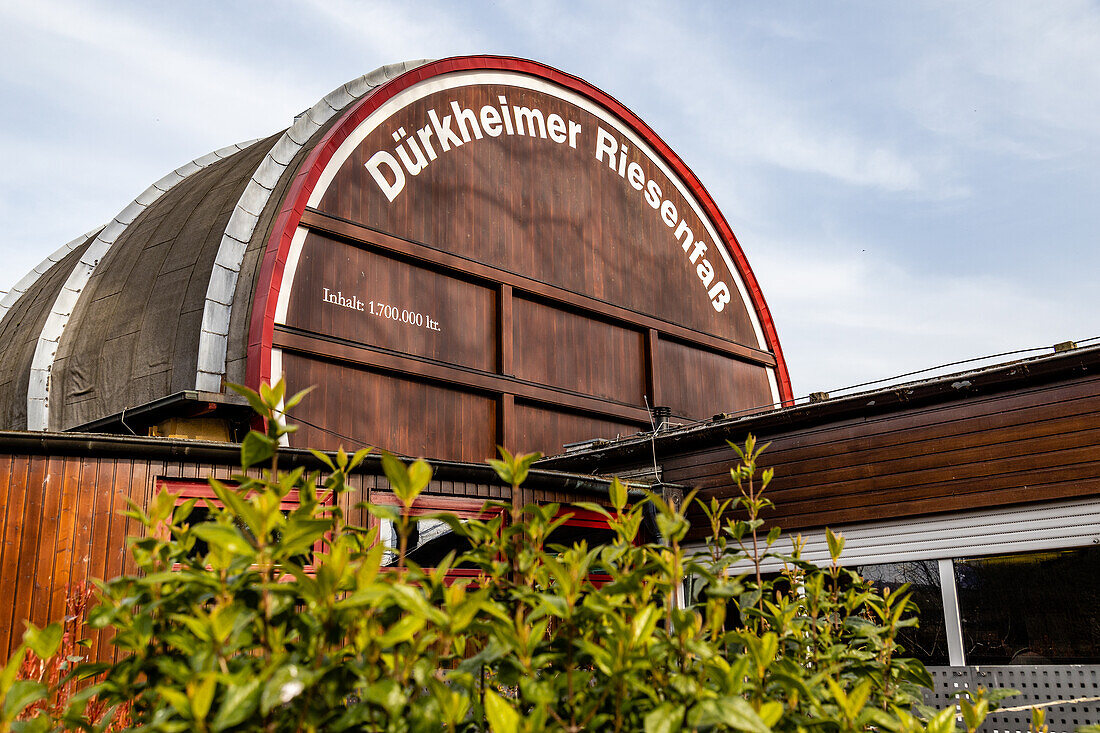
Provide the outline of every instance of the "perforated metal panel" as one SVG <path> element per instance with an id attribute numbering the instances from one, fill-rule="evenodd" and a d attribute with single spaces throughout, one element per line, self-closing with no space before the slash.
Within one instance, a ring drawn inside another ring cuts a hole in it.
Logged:
<path id="1" fill-rule="evenodd" d="M 991 667 L 928 667 L 936 687 L 925 696 L 928 704 L 941 708 L 953 703 L 954 694 L 963 689 L 1017 689 L 1021 694 L 1002 701 L 1001 710 L 990 715 L 980 730 L 984 733 L 1027 733 L 1031 718 L 1030 705 L 1043 705 L 1051 733 L 1072 733 L 1082 726 L 1100 723 L 1100 665 L 1033 666 L 1019 665 Z"/>

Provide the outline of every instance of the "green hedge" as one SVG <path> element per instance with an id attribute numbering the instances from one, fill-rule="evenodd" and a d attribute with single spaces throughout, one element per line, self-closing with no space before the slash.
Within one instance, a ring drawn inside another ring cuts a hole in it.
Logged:
<path id="1" fill-rule="evenodd" d="M 822 569 L 800 560 L 798 543 L 761 530 L 771 472 L 756 469 L 761 450 L 750 438 L 730 479 L 741 491 L 736 499 L 704 506 L 711 530 L 706 553 L 687 553 L 680 544 L 689 527 L 683 510 L 654 495 L 630 503 L 623 483 L 613 481 L 606 504 L 578 505 L 605 517 L 616 539 L 603 546 L 546 547 L 549 533 L 565 519 L 557 505 L 510 506 L 464 522 L 448 514 L 429 515 L 469 541 L 470 551 L 426 569 L 405 558 L 405 540 L 417 520 L 408 510 L 432 477 L 428 464 L 383 457 L 397 506 L 365 505 L 373 516 L 392 521 L 399 538 L 397 569 L 385 568 L 376 529 L 350 525 L 334 499 L 348 490 L 347 478 L 366 454 L 318 456 L 327 466 L 326 477 L 276 468 L 281 409 L 290 410 L 303 394 L 286 399 L 281 384 L 247 395 L 270 427 L 245 439 L 237 486 L 209 481 L 221 501 L 211 504 L 208 522 L 188 522 L 197 500 L 182 502 L 163 490 L 147 508 L 130 508 L 146 532 L 128 543 L 139 573 L 102 582 L 87 624 L 111 631 L 119 662 L 98 665 L 82 661 L 57 624 L 29 631 L 0 678 L 3 726 L 20 730 L 136 728 L 161 731 L 292 730 L 466 731 L 583 730 L 900 731 L 954 732 L 956 711 L 921 708 L 921 687 L 931 685 L 926 669 L 898 644 L 898 629 L 918 623 L 907 592 L 881 594 L 837 563 L 844 540 L 829 532 L 833 564 Z M 503 454 L 493 465 L 504 481 L 518 488 L 536 456 Z M 984 697 L 962 704 L 964 728 L 974 731 L 991 705 Z M 778 578 L 760 575 L 764 557 L 782 557 L 787 570 Z M 446 572 L 460 563 L 478 569 L 477 577 L 450 583 Z M 286 515 L 279 506 L 293 489 L 301 502 Z M 647 511 L 660 536 L 641 541 Z M 693 577 L 691 597 L 682 597 L 685 577 Z M 258 465 L 268 466 L 257 479 L 244 471 Z M 209 552 L 194 551 L 200 539 Z"/>

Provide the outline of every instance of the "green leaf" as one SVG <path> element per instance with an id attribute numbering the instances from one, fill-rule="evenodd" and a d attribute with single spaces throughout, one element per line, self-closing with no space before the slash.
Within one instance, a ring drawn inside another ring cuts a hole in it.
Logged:
<path id="1" fill-rule="evenodd" d="M 23 640 L 32 651 L 42 660 L 48 659 L 56 653 L 62 640 L 63 631 L 62 624 L 58 622 L 52 623 L 42 629 L 38 629 L 31 622 L 26 621 L 27 628 L 23 635 Z"/>
<path id="2" fill-rule="evenodd" d="M 220 731 L 239 724 L 255 714 L 261 691 L 262 679 L 253 679 L 247 682 L 239 684 L 230 684 L 229 688 L 223 697 L 221 705 L 211 724 L 212 731 Z"/>
<path id="3" fill-rule="evenodd" d="M 10 658 L 0 674 L 0 696 L 4 695 L 10 689 L 21 666 L 27 650 L 25 645 L 20 645 L 15 651 Z"/>
<path id="4" fill-rule="evenodd" d="M 12 733 L 46 733 L 51 730 L 51 722 L 49 717 L 45 714 L 39 713 L 34 718 L 27 720 L 14 721 L 11 726 Z"/>
<path id="5" fill-rule="evenodd" d="M 490 459 L 486 461 L 494 469 L 503 482 L 513 486 L 521 485 L 525 481 L 531 465 L 543 455 L 537 452 L 528 454 L 512 454 L 502 446 L 498 446 L 498 450 L 503 460 Z"/>
<path id="6" fill-rule="evenodd" d="M 826 528 L 826 535 L 829 552 L 833 561 L 837 561 L 843 550 L 845 543 L 845 538 L 841 535 L 834 533 L 830 528 Z"/>
<path id="7" fill-rule="evenodd" d="M 674 706 L 670 703 L 665 702 L 648 713 L 644 719 L 644 733 L 672 733 L 681 729 L 685 710 L 684 705 Z"/>
<path id="8" fill-rule="evenodd" d="M 491 731 L 495 733 L 517 733 L 519 726 L 520 718 L 519 713 L 506 702 L 502 697 L 492 690 L 485 690 L 485 710 Z"/>
<path id="9" fill-rule="evenodd" d="M 418 496 L 429 484 L 432 474 L 432 468 L 425 462 L 419 459 L 407 466 L 401 460 L 390 454 L 383 453 L 382 460 L 383 469 L 390 483 L 395 496 L 407 507 L 412 506 Z"/>
<path id="10" fill-rule="evenodd" d="M 952 733 L 956 730 L 955 723 L 955 717 L 956 711 L 954 705 L 940 711 L 929 720 L 927 726 L 927 733 Z"/>
<path id="11" fill-rule="evenodd" d="M 688 725 L 693 728 L 714 728 L 725 727 L 749 733 L 770 733 L 770 727 L 743 697 L 736 695 L 729 695 L 713 699 L 701 701 L 691 709 L 688 718 Z M 780 713 L 783 705 L 779 705 Z"/>
<path id="12" fill-rule="evenodd" d="M 635 645 L 641 640 L 650 636 L 655 628 L 659 617 L 660 611 L 655 605 L 647 605 L 642 611 L 634 616 L 632 623 L 632 641 Z"/>
<path id="13" fill-rule="evenodd" d="M 274 455 L 276 448 L 275 439 L 253 430 L 247 434 L 241 446 L 241 464 L 244 469 L 268 460 Z"/>
<path id="14" fill-rule="evenodd" d="M 235 555 L 251 557 L 255 555 L 255 551 L 251 544 L 237 528 L 211 523 L 205 523 L 192 528 L 192 533 L 204 540 L 210 545 L 222 548 L 230 554 Z"/>
<path id="15" fill-rule="evenodd" d="M 625 508 L 627 501 L 627 491 L 625 486 L 618 477 L 614 477 L 609 488 L 609 497 L 613 507 L 617 510 L 621 511 Z"/>
<path id="16" fill-rule="evenodd" d="M 255 412 L 266 417 L 268 411 L 263 401 L 258 393 L 243 385 L 227 382 L 226 386 L 245 397 Z"/>
<path id="17" fill-rule="evenodd" d="M 414 499 L 426 488 L 430 482 L 432 475 L 432 469 L 424 460 L 416 460 L 408 467 L 409 484 L 412 491 Z"/>
<path id="18" fill-rule="evenodd" d="M 396 680 L 390 679 L 384 679 L 371 685 L 364 690 L 363 695 L 364 700 L 380 706 L 386 710 L 392 716 L 396 716 L 404 706 L 408 698 L 406 694 Z"/>
<path id="19" fill-rule="evenodd" d="M 419 630 L 425 626 L 426 619 L 409 614 L 404 616 L 395 623 L 381 635 L 377 639 L 377 644 L 384 648 L 396 644 L 406 641 L 412 638 Z"/>
<path id="20" fill-rule="evenodd" d="M 316 384 L 296 393 L 285 401 L 283 407 L 283 411 L 288 411 L 300 403 L 303 398 L 316 388 Z"/>
<path id="21" fill-rule="evenodd" d="M 191 717 L 191 703 L 187 696 L 178 689 L 166 685 L 156 686 L 157 695 L 167 701 L 171 706 L 180 716 L 187 717 Z"/>
<path id="22" fill-rule="evenodd" d="M 222 504 L 234 514 L 242 519 L 256 538 L 262 534 L 261 530 L 262 520 L 258 511 L 235 490 L 214 479 L 210 479 L 209 483 Z"/>
<path id="23" fill-rule="evenodd" d="M 395 495 L 404 502 L 406 496 L 410 493 L 409 482 L 409 478 L 405 464 L 399 459 L 388 452 L 384 452 L 381 460 L 384 471 Z"/>
<path id="24" fill-rule="evenodd" d="M 279 668 L 270 678 L 264 688 L 261 698 L 261 714 L 265 716 L 274 708 L 290 702 L 303 692 L 307 685 L 308 677 L 303 669 L 293 664 Z"/>
<path id="25" fill-rule="evenodd" d="M 3 720 L 12 721 L 28 706 L 45 698 L 48 691 L 47 685 L 33 680 L 19 680 L 14 682 L 4 699 L 2 708 Z"/>
<path id="26" fill-rule="evenodd" d="M 959 703 L 961 710 L 964 724 L 968 731 L 975 731 L 983 723 L 989 712 L 989 702 L 984 699 L 979 699 L 976 703 L 972 703 L 962 698 Z"/>
<path id="27" fill-rule="evenodd" d="M 217 686 L 217 679 L 213 673 L 207 673 L 199 680 L 188 681 L 187 688 L 190 705 L 194 718 L 200 721 L 205 720 L 211 706 Z"/>
<path id="28" fill-rule="evenodd" d="M 306 519 L 291 517 L 282 530 L 280 545 L 284 555 L 292 556 L 304 553 L 310 549 L 316 542 L 322 538 L 327 530 L 332 526 L 332 521 L 325 519 Z"/>

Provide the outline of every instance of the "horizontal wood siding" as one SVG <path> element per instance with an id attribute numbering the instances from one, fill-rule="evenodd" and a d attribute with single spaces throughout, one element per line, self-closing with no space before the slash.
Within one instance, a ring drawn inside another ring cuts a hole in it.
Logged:
<path id="1" fill-rule="evenodd" d="M 786 529 L 800 529 L 1001 505 L 1095 495 L 1100 491 L 1100 378 L 1093 377 L 1004 393 L 805 428 L 775 429 L 757 434 L 758 439 L 771 442 L 760 463 L 776 470 L 768 494 L 776 506 L 767 518 Z M 737 493 L 728 473 L 737 458 L 731 449 L 714 447 L 664 459 L 665 480 L 700 488 L 705 496 L 727 497 Z"/>

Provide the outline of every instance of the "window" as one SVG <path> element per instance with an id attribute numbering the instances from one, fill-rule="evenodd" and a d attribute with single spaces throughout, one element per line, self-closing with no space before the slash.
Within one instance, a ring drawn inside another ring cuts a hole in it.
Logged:
<path id="1" fill-rule="evenodd" d="M 1053 663 L 1100 664 L 1100 547 L 1082 548 L 954 560 L 954 566 L 967 664 L 1049 664 Z"/>
<path id="2" fill-rule="evenodd" d="M 912 600 L 919 608 L 919 626 L 900 629 L 897 642 L 904 647 L 903 655 L 914 657 L 929 665 L 947 665 L 949 661 L 938 562 L 934 560 L 925 560 L 858 566 L 852 568 L 880 592 L 888 588 L 893 592 L 905 583 L 909 583 Z"/>
<path id="3" fill-rule="evenodd" d="M 436 519 L 421 519 L 413 525 L 407 542 L 406 557 L 424 568 L 436 567 L 450 551 L 460 555 L 470 549 L 468 540 L 456 535 L 446 523 Z M 615 535 L 603 517 L 594 512 L 563 506 L 559 514 L 572 514 L 570 519 L 552 532 L 545 544 L 548 549 L 555 544 L 570 546 L 583 539 L 587 540 L 589 548 L 613 541 Z M 505 513 L 502 507 L 484 508 L 483 500 L 421 495 L 410 509 L 410 515 L 415 516 L 444 512 L 454 513 L 460 520 L 475 518 L 485 521 Z M 379 520 L 379 539 L 386 549 L 383 558 L 383 566 L 397 567 L 400 541 L 391 520 Z M 471 564 L 461 563 L 447 573 L 449 578 L 477 576 L 479 570 Z M 589 579 L 598 584 L 610 580 L 605 574 L 593 573 Z M 375 497 L 376 502 L 395 505 L 396 499 L 389 495 Z"/>
<path id="4" fill-rule="evenodd" d="M 223 506 L 212 489 L 206 482 L 196 480 L 178 479 L 160 479 L 157 486 L 177 495 L 176 503 L 177 507 L 191 499 L 199 499 L 186 521 L 191 527 L 210 520 L 212 514 L 210 505 Z M 291 490 L 282 500 L 280 509 L 285 517 L 298 506 L 298 490 Z M 294 559 L 308 572 L 312 570 L 313 553 L 321 550 L 323 542 L 318 541 L 311 551 Z M 207 542 L 197 538 L 188 556 L 193 557 L 204 557 L 209 551 Z M 239 518 L 235 524 L 246 536 L 253 537 L 250 530 Z M 234 486 L 233 482 L 222 482 L 229 486 Z M 278 537 L 278 531 L 274 534 Z"/>

